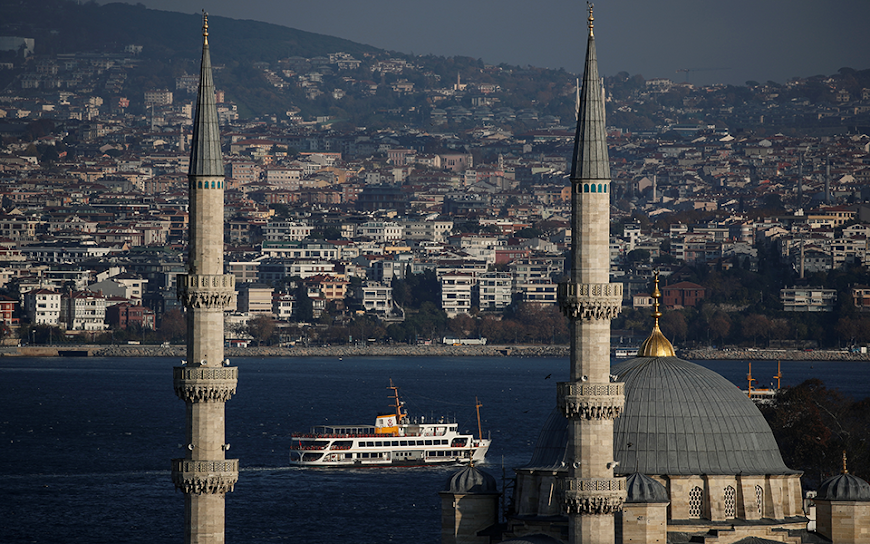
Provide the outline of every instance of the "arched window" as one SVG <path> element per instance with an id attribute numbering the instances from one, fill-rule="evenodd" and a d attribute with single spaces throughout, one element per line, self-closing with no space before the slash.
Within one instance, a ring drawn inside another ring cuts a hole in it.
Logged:
<path id="1" fill-rule="evenodd" d="M 596 193 L 596 186 L 595 184 L 591 184 L 591 191 L 592 193 Z"/>
<path id="2" fill-rule="evenodd" d="M 735 488 L 731 486 L 727 486 L 724 491 L 724 514 L 726 519 L 732 519 L 736 517 L 736 492 Z"/>
<path id="3" fill-rule="evenodd" d="M 700 487 L 696 486 L 689 491 L 689 510 L 688 514 L 689 518 L 701 518 L 703 511 L 703 491 Z"/>
<path id="4" fill-rule="evenodd" d="M 212 189 L 216 188 L 216 182 L 214 181 L 212 181 L 211 186 Z"/>
<path id="5" fill-rule="evenodd" d="M 605 193 L 607 193 L 607 184 L 604 184 L 603 187 L 604 190 L 602 191 Z"/>
<path id="6" fill-rule="evenodd" d="M 201 189 L 202 189 L 202 181 L 199 181 L 198 184 L 198 188 Z"/>
<path id="7" fill-rule="evenodd" d="M 583 191 L 584 193 L 588 193 L 589 191 L 589 184 L 584 184 L 583 187 Z"/>
<path id="8" fill-rule="evenodd" d="M 755 491 L 757 507 L 757 511 L 759 516 L 763 515 L 763 503 L 764 495 L 762 486 L 756 484 Z"/>

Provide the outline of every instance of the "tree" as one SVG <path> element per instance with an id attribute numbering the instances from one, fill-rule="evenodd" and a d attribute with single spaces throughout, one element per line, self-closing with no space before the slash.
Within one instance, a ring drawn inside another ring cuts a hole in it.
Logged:
<path id="1" fill-rule="evenodd" d="M 742 327 L 742 330 L 744 337 L 753 337 L 753 345 L 756 345 L 758 336 L 767 337 L 770 331 L 771 325 L 770 320 L 765 316 L 758 314 L 751 314 L 744 319 Z"/>
<path id="2" fill-rule="evenodd" d="M 302 281 L 298 281 L 298 287 L 294 290 L 295 300 L 295 307 L 296 321 L 310 323 L 313 319 L 313 303 L 309 297 L 307 288 Z"/>
<path id="3" fill-rule="evenodd" d="M 660 319 L 660 326 L 664 335 L 675 340 L 680 339 L 685 340 L 688 329 L 688 325 L 685 317 L 683 313 L 678 311 L 672 311 L 670 312 L 666 312 Z"/>
<path id="4" fill-rule="evenodd" d="M 826 388 L 823 382 L 812 378 L 793 388 L 783 390 L 776 397 L 772 405 L 759 407 L 770 425 L 787 467 L 805 472 L 802 478 L 808 489 L 816 489 L 823 480 L 840 472 L 843 452 L 850 462 L 849 472 L 863 478 L 868 478 L 867 464 L 870 453 L 866 438 L 870 432 L 870 404 L 867 400 L 856 402 L 842 396 L 838 391 Z"/>
<path id="5" fill-rule="evenodd" d="M 177 309 L 172 309 L 163 314 L 159 331 L 161 337 L 164 342 L 186 342 L 186 335 L 187 331 L 185 317 L 181 310 Z"/>
<path id="6" fill-rule="evenodd" d="M 247 331 L 257 342 L 258 346 L 265 342 L 268 343 L 274 335 L 275 331 L 275 324 L 273 319 L 269 316 L 265 314 L 259 314 L 248 321 L 247 327 Z"/>
<path id="7" fill-rule="evenodd" d="M 720 342 L 726 338 L 730 332 L 731 326 L 731 320 L 725 312 L 717 311 L 711 318 L 708 323 L 708 329 L 711 335 L 714 340 L 719 340 Z"/>

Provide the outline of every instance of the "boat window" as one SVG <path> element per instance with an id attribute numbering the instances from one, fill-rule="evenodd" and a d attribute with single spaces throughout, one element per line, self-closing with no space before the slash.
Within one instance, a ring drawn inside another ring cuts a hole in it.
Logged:
<path id="1" fill-rule="evenodd" d="M 400 442 L 400 446 L 407 446 L 409 441 L 403 440 L 401 441 Z"/>
<path id="2" fill-rule="evenodd" d="M 346 459 L 351 459 L 353 456 L 353 454 L 351 453 L 346 453 L 345 456 Z"/>
<path id="3" fill-rule="evenodd" d="M 399 445 L 398 441 L 392 441 L 392 446 L 397 446 Z"/>
<path id="4" fill-rule="evenodd" d="M 374 447 L 374 442 L 366 442 L 366 446 L 369 447 Z"/>
<path id="5" fill-rule="evenodd" d="M 375 441 L 375 446 L 378 447 L 382 447 L 382 445 L 383 445 L 381 441 L 377 441 L 376 443 Z"/>
<path id="6" fill-rule="evenodd" d="M 425 440 L 425 445 L 432 445 L 433 441 L 431 440 Z"/>

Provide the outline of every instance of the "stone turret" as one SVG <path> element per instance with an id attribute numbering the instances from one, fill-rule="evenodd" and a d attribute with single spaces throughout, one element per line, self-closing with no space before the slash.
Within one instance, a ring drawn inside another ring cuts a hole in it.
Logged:
<path id="1" fill-rule="evenodd" d="M 623 385 L 610 380 L 610 322 L 619 312 L 622 300 L 622 284 L 609 282 L 609 219 L 611 184 L 608 152 L 606 140 L 603 91 L 599 77 L 593 27 L 594 19 L 590 5 L 588 20 L 588 41 L 571 173 L 573 252 L 570 280 L 559 285 L 559 304 L 562 311 L 570 320 L 571 347 L 570 352 L 571 368 L 570 381 L 558 384 L 557 399 L 559 409 L 569 421 L 568 476 L 564 479 L 563 508 L 569 519 L 568 539 L 571 544 L 611 543 L 615 540 L 614 513 L 620 510 L 626 495 L 624 478 L 614 477 L 613 426 L 623 407 L 624 399 Z"/>
<path id="2" fill-rule="evenodd" d="M 834 544 L 870 544 L 870 483 L 847 472 L 844 451 L 843 472 L 824 481 L 821 485 L 815 498 L 817 527 L 817 532 L 830 540 Z"/>
<path id="3" fill-rule="evenodd" d="M 645 475 L 636 472 L 626 478 L 627 497 L 625 501 L 621 515 L 617 515 L 618 521 L 615 541 L 624 543 L 651 544 L 665 544 L 667 540 L 667 507 L 670 502 L 667 491 L 662 484 Z"/>
<path id="4" fill-rule="evenodd" d="M 489 474 L 473 466 L 468 466 L 453 474 L 448 481 L 443 491 L 439 492 L 442 504 L 442 544 L 487 544 L 491 541 L 488 535 L 478 535 L 479 532 L 495 525 L 498 521 L 498 501 L 500 496 L 495 479 Z"/>
<path id="5" fill-rule="evenodd" d="M 173 370 L 175 393 L 187 406 L 186 437 L 186 458 L 172 460 L 172 481 L 185 494 L 185 543 L 220 544 L 224 542 L 225 494 L 232 491 L 238 478 L 238 459 L 226 459 L 225 453 L 230 447 L 225 441 L 225 404 L 236 391 L 238 368 L 230 367 L 224 357 L 224 310 L 233 304 L 235 296 L 235 277 L 223 273 L 223 236 L 224 174 L 221 157 L 219 128 L 208 42 L 208 20 L 204 14 L 201 72 L 192 139 L 189 172 L 190 243 L 187 275 L 178 275 L 178 293 L 187 313 L 187 360 Z"/>

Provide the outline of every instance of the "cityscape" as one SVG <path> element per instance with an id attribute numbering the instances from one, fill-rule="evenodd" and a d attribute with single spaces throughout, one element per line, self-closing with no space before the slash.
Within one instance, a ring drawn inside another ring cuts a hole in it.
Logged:
<path id="1" fill-rule="evenodd" d="M 172 392 L 186 404 L 185 439 L 171 460 L 171 486 L 184 495 L 184 542 L 223 543 L 227 534 L 291 535 L 275 525 L 295 520 L 333 525 L 306 535 L 310 541 L 348 536 L 336 520 L 371 518 L 365 511 L 308 515 L 305 509 L 394 492 L 349 486 L 347 496 L 300 501 L 319 477 L 293 470 L 325 463 L 350 467 L 451 465 L 456 469 L 419 511 L 426 527 L 403 527 L 426 541 L 439 521 L 441 544 L 684 542 L 751 544 L 757 542 L 860 544 L 870 541 L 866 403 L 837 391 L 858 367 L 870 342 L 868 159 L 870 148 L 870 70 L 840 68 L 835 75 L 730 85 L 693 85 L 689 68 L 670 79 L 620 73 L 600 78 L 591 3 L 587 7 L 583 74 L 382 51 L 326 37 L 294 55 L 272 54 L 218 65 L 220 35 L 202 12 L 199 76 L 170 40 L 161 53 L 149 42 L 106 41 L 96 51 L 81 18 L 143 16 L 142 25 L 165 16 L 167 30 L 188 18 L 129 6 L 45 0 L 57 9 L 52 23 L 40 27 L 19 4 L 0 46 L 0 350 L 23 361 L 1 365 L 10 381 L 8 418 L 0 434 L 10 438 L 11 485 L 20 505 L 3 506 L 17 536 L 43 514 L 33 482 L 67 479 L 101 490 L 93 475 L 105 473 L 133 493 L 124 503 L 168 508 L 154 480 L 153 455 L 167 450 L 166 397 L 151 390 L 159 368 L 148 365 L 185 345 L 186 355 L 172 370 Z M 276 416 L 294 425 L 324 400 L 312 392 L 320 381 L 351 380 L 327 393 L 338 415 L 353 409 L 377 368 L 418 380 L 426 367 L 443 375 L 429 379 L 456 393 L 462 371 L 496 400 L 495 430 L 508 444 L 485 436 L 476 396 L 477 438 L 449 416 L 410 418 L 390 376 L 391 413 L 379 412 L 374 426 L 328 423 L 304 432 L 284 432 Z M 730 359 L 788 359 L 802 384 L 782 386 L 783 369 L 777 360 L 776 387 L 755 387 L 750 362 L 746 390 L 735 386 Z M 226 516 L 260 506 L 253 496 L 273 487 L 294 515 Z M 498 479 L 481 468 L 491 444 L 512 456 L 512 475 Z M 90 355 L 99 343 L 134 349 L 98 352 L 86 365 L 58 365 L 55 355 Z M 99 423 L 115 430 L 98 439 L 88 411 L 120 405 Z M 69 490 L 60 490 L 61 513 L 106 512 L 99 504 L 71 508 Z M 568 381 L 554 380 L 547 357 L 569 359 Z M 530 346 L 525 355 L 489 374 L 483 366 Z M 545 401 L 524 402 L 556 386 L 555 406 L 544 420 Z M 45 440 L 69 452 L 41 466 Z M 470 364 L 461 348 L 497 346 Z M 64 424 L 56 410 L 76 401 L 75 423 Z M 136 448 L 154 440 L 137 458 L 114 435 L 120 430 Z M 288 408 L 263 408 L 287 401 L 277 390 L 297 387 Z M 106 388 L 105 403 L 88 401 L 87 388 Z M 529 428 L 544 423 L 529 458 Z M 241 394 L 240 409 L 224 407 L 242 383 Z M 497 377 L 528 381 L 514 392 Z M 81 41 L 60 44 L 71 25 Z M 811 363 L 829 363 L 823 383 Z M 61 11 L 72 24 L 51 30 Z M 71 448 L 62 445 L 55 426 L 67 432 Z M 108 515 L 108 522 L 151 525 Z M 423 352 L 430 363 L 407 364 Z M 417 473 L 417 486 L 437 475 Z M 224 503 L 239 484 L 239 501 Z M 332 472 L 323 480 L 344 489 Z"/>
<path id="2" fill-rule="evenodd" d="M 539 73 L 543 90 L 525 92 L 540 99 L 521 103 L 518 88 L 535 78 L 507 67 L 456 61 L 456 79 L 442 77 L 422 60 L 379 53 L 335 51 L 316 57 L 292 56 L 248 66 L 259 82 L 300 106 L 246 118 L 217 81 L 216 97 L 226 168 L 225 267 L 238 280 L 238 303 L 226 320 L 227 345 L 439 341 L 444 338 L 486 337 L 495 342 L 565 343 L 568 332 L 557 311 L 556 283 L 566 274 L 565 254 L 571 240 L 568 172 L 578 80 L 568 73 Z M 651 80 L 622 73 L 604 78 L 612 183 L 611 277 L 625 285 L 623 317 L 616 323 L 620 329 L 647 330 L 652 271 L 662 275 L 666 313 L 662 325 L 675 341 L 693 344 L 848 348 L 870 340 L 870 329 L 861 313 L 870 300 L 870 281 L 865 270 L 870 210 L 866 205 L 870 140 L 860 127 L 870 125 L 870 72 L 844 68 L 832 76 L 732 86 L 693 86 L 688 72 Z M 187 246 L 186 173 L 198 76 L 185 71 L 171 79 L 172 88 L 134 88 L 125 81 L 137 77 L 143 46 L 119 43 L 114 51 L 41 54 L 33 39 L 5 37 L 7 83 L 0 104 L 4 121 L 2 167 L 4 342 L 179 341 L 183 338 L 176 282 Z M 335 105 L 355 99 L 372 128 L 336 116 Z M 394 107 L 374 109 L 366 96 Z M 836 338 L 822 330 L 822 324 L 838 327 Z"/>

